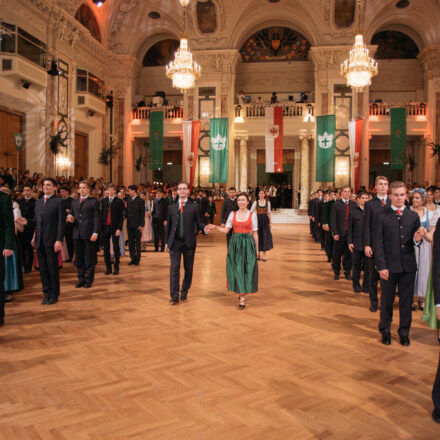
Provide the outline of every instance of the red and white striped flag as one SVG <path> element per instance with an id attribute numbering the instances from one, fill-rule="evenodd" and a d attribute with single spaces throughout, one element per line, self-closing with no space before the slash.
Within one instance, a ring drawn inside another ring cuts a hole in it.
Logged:
<path id="1" fill-rule="evenodd" d="M 201 121 L 183 121 L 183 137 L 182 160 L 182 180 L 188 182 L 191 188 L 193 185 L 197 162 L 199 138 L 201 126 Z"/>
<path id="2" fill-rule="evenodd" d="M 350 151 L 352 163 L 352 169 L 354 172 L 354 188 L 356 192 L 359 188 L 360 165 L 363 135 L 363 119 L 357 119 L 357 120 L 349 122 L 349 139 Z"/>
<path id="3" fill-rule="evenodd" d="M 275 107 L 265 107 L 265 123 L 266 127 L 265 134 L 266 162 L 266 173 L 283 172 L 283 111 L 282 107 L 279 106 Z"/>

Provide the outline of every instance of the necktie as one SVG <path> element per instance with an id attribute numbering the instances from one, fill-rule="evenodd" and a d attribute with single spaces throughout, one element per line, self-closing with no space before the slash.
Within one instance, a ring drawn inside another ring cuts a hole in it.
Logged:
<path id="1" fill-rule="evenodd" d="M 385 200 L 386 199 L 382 198 L 381 203 L 382 206 L 385 206 Z"/>
<path id="2" fill-rule="evenodd" d="M 183 200 L 180 204 L 180 213 L 184 214 L 183 213 L 183 209 L 184 203 Z"/>
<path id="3" fill-rule="evenodd" d="M 45 196 L 44 199 L 44 204 L 46 204 L 48 198 Z"/>
<path id="4" fill-rule="evenodd" d="M 106 226 L 110 226 L 112 225 L 111 220 L 111 199 L 109 199 L 109 205 L 107 215 L 106 222 Z"/>
<path id="5" fill-rule="evenodd" d="M 403 215 L 402 214 L 402 210 L 399 209 L 397 210 L 396 211 L 399 216 Z"/>
<path id="6" fill-rule="evenodd" d="M 178 233 L 177 238 L 182 241 L 184 241 L 185 237 L 184 229 L 183 210 L 184 203 L 183 200 L 180 204 L 179 220 L 178 225 Z"/>
<path id="7" fill-rule="evenodd" d="M 349 201 L 345 202 L 346 206 L 346 229 L 348 228 L 348 224 L 349 210 L 349 202 L 347 202 Z"/>
<path id="8" fill-rule="evenodd" d="M 81 197 L 80 199 L 80 203 L 83 203 L 84 199 L 84 197 Z"/>

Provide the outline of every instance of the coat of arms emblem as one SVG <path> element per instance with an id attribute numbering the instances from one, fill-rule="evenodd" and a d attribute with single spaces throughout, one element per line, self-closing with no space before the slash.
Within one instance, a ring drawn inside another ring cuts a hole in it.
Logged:
<path id="1" fill-rule="evenodd" d="M 328 149 L 332 147 L 333 145 L 333 141 L 334 135 L 332 134 L 328 134 L 327 132 L 323 132 L 325 133 L 321 136 L 322 135 L 318 135 L 318 143 L 320 148 L 324 149 Z"/>
<path id="2" fill-rule="evenodd" d="M 279 125 L 272 125 L 268 127 L 268 136 L 273 139 L 276 139 L 279 135 Z"/>
<path id="3" fill-rule="evenodd" d="M 219 151 L 223 150 L 226 148 L 226 144 L 227 140 L 226 137 L 221 137 L 219 133 L 217 136 L 212 138 L 211 141 L 212 146 L 214 150 Z"/>

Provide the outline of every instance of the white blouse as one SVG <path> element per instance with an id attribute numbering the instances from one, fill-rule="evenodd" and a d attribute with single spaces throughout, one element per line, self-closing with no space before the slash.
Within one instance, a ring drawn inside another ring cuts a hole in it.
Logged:
<path id="1" fill-rule="evenodd" d="M 430 228 L 431 227 L 435 227 L 440 216 L 440 208 L 438 208 L 434 211 L 429 211 Z"/>
<path id="2" fill-rule="evenodd" d="M 231 212 L 228 218 L 225 226 L 228 228 L 232 229 L 233 227 L 233 222 L 234 212 L 235 211 Z M 252 215 L 252 231 L 258 231 L 258 220 L 256 215 Z M 245 222 L 249 219 L 249 215 L 251 215 L 251 211 L 247 211 L 246 219 L 242 220 L 238 220 L 238 218 L 236 218 L 237 223 L 238 222 Z"/>
<path id="3" fill-rule="evenodd" d="M 251 212 L 255 212 L 257 207 L 257 203 L 259 202 L 255 201 L 254 201 L 251 208 Z M 271 205 L 269 201 L 266 201 L 267 206 L 268 210 L 267 212 L 268 214 L 271 213 Z"/>

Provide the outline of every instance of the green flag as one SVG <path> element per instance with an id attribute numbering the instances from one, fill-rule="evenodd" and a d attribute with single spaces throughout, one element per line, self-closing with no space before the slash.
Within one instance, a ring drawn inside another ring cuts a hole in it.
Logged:
<path id="1" fill-rule="evenodd" d="M 228 118 L 212 118 L 210 121 L 210 173 L 209 183 L 220 183 L 227 182 L 228 168 Z"/>
<path id="2" fill-rule="evenodd" d="M 391 120 L 391 152 L 390 169 L 395 170 L 403 170 L 405 167 L 405 159 L 406 137 L 406 108 L 392 108 L 390 112 Z"/>
<path id="3" fill-rule="evenodd" d="M 164 115 L 163 111 L 150 111 L 150 116 L 149 135 L 150 141 L 149 145 L 150 149 L 150 153 L 149 168 L 152 170 L 163 169 L 163 133 Z"/>
<path id="4" fill-rule="evenodd" d="M 317 116 L 316 121 L 316 182 L 333 182 L 335 174 L 335 115 L 329 115 L 325 116 Z"/>

